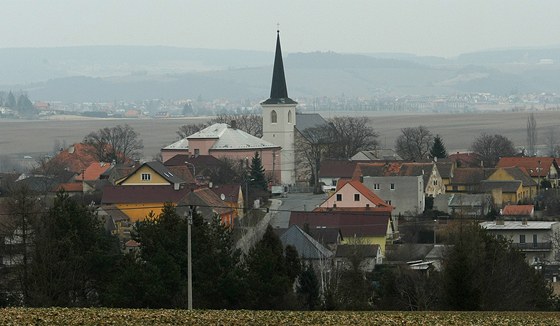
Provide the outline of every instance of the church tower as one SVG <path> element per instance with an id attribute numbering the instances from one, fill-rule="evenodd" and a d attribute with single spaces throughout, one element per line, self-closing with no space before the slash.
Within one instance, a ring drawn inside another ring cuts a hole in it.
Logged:
<path id="1" fill-rule="evenodd" d="M 280 44 L 279 31 L 277 31 L 277 38 L 270 96 L 271 97 L 261 103 L 263 111 L 263 139 L 281 147 L 279 163 L 280 171 L 280 183 L 287 185 L 295 185 L 295 144 L 296 108 L 297 102 L 289 98 L 287 90 Z"/>

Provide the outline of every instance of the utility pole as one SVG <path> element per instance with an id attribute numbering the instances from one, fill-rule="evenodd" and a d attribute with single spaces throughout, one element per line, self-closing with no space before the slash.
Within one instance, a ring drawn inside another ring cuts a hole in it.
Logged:
<path id="1" fill-rule="evenodd" d="M 192 206 L 190 206 L 186 215 L 187 215 L 188 229 L 188 255 L 187 259 L 188 269 L 187 271 L 188 275 L 188 311 L 192 310 L 192 250 L 191 231 L 193 220 L 192 212 L 193 210 Z"/>

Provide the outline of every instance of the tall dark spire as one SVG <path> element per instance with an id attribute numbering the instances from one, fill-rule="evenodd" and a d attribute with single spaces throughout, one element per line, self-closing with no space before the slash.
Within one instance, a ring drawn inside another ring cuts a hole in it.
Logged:
<path id="1" fill-rule="evenodd" d="M 297 103 L 288 97 L 288 95 L 284 71 L 279 34 L 279 29 L 277 32 L 277 37 L 275 57 L 273 71 L 271 90 L 270 94 L 270 98 L 262 104 L 292 104 Z"/>

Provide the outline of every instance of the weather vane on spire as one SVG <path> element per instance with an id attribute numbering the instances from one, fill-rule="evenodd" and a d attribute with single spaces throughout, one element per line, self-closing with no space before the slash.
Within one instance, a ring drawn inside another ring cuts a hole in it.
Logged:
<path id="1" fill-rule="evenodd" d="M 280 25 L 278 21 L 277 26 L 277 33 L 279 33 L 279 27 Z"/>

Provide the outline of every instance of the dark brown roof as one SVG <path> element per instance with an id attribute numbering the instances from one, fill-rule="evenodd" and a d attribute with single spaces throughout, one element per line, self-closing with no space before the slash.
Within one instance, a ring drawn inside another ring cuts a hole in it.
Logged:
<path id="1" fill-rule="evenodd" d="M 488 192 L 494 189 L 502 189 L 502 192 L 509 193 L 514 193 L 518 190 L 522 183 L 518 180 L 510 181 L 498 181 L 484 180 L 480 182 L 480 191 L 484 192 Z"/>
<path id="2" fill-rule="evenodd" d="M 451 178 L 451 175 L 453 167 L 453 163 L 451 162 L 443 162 L 437 161 L 436 164 L 439 173 L 442 178 L 447 178 L 447 179 Z"/>
<path id="3" fill-rule="evenodd" d="M 354 171 L 356 167 L 357 163 L 356 161 L 342 160 L 325 160 L 321 162 L 319 173 L 319 177 L 324 178 L 330 178 L 328 177 L 337 178 L 352 178 Z"/>
<path id="4" fill-rule="evenodd" d="M 492 168 L 457 168 L 453 170 L 453 175 L 451 179 L 451 185 L 461 185 L 466 184 L 464 185 L 476 184 L 480 183 L 482 180 L 486 180 L 491 174 L 495 172 L 496 169 Z"/>
<path id="5" fill-rule="evenodd" d="M 230 184 L 228 185 L 214 185 L 212 189 L 212 190 L 220 199 L 222 194 L 225 196 L 224 201 L 229 202 L 236 202 L 239 200 L 239 196 L 240 190 L 241 185 L 237 184 Z"/>
<path id="6" fill-rule="evenodd" d="M 181 154 L 179 154 L 174 156 L 168 160 L 164 162 L 164 165 L 169 166 L 184 166 L 187 164 L 184 162 L 188 162 L 194 165 L 197 169 L 201 169 L 205 167 L 219 167 L 223 162 L 211 155 L 200 155 L 196 156 Z"/>
<path id="7" fill-rule="evenodd" d="M 188 184 L 196 184 L 196 182 L 194 178 L 192 173 L 192 169 L 187 166 L 167 166 L 168 170 L 176 176 Z"/>
<path id="8" fill-rule="evenodd" d="M 179 190 L 175 190 L 173 186 L 168 186 L 133 185 L 129 186 L 107 186 L 103 188 L 103 193 L 101 203 L 104 204 L 147 203 L 159 203 L 168 202 L 177 203 L 188 194 L 192 191 L 187 187 L 180 188 Z"/>
<path id="9" fill-rule="evenodd" d="M 346 238 L 353 236 L 385 236 L 387 231 L 390 216 L 390 212 L 357 212 L 339 211 L 307 212 L 291 211 L 289 225 L 297 224 L 302 229 L 306 223 L 310 229 L 317 228 L 339 228 L 342 235 Z"/>
<path id="10" fill-rule="evenodd" d="M 340 229 L 336 228 L 312 228 L 314 229 L 309 229 L 310 233 L 311 236 L 320 243 L 324 245 L 332 244 L 336 244 L 338 242 L 340 233 Z M 341 237 L 340 241 L 341 239 L 342 241 L 342 235 Z"/>
<path id="11" fill-rule="evenodd" d="M 215 214 L 221 215 L 226 214 L 232 213 L 233 209 L 227 206 L 211 189 L 207 188 L 200 188 L 196 189 L 187 195 L 178 205 L 185 206 L 197 206 L 197 210 L 201 212 L 205 217 L 209 217 Z"/>

